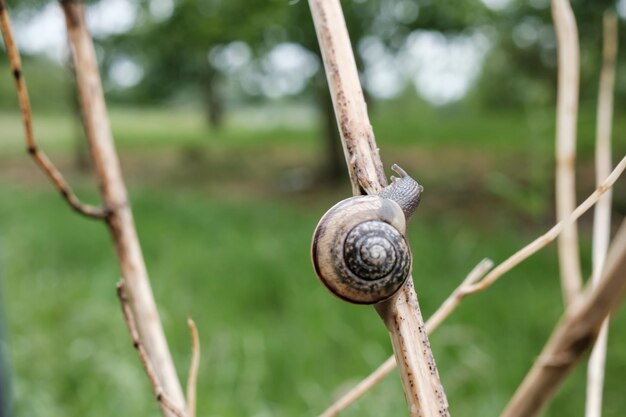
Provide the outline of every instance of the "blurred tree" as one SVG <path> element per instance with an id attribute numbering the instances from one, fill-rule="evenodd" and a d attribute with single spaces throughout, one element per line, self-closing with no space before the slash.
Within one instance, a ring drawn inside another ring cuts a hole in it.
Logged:
<path id="1" fill-rule="evenodd" d="M 331 180 L 340 177 L 345 166 L 339 147 L 338 134 L 326 85 L 308 4 L 306 0 L 136 0 L 138 12 L 133 28 L 125 33 L 96 39 L 103 47 L 99 51 L 109 87 L 114 81 L 110 76 L 121 63 L 132 64 L 141 70 L 138 84 L 119 95 L 129 100 L 149 102 L 196 97 L 205 105 L 208 124 L 217 128 L 223 119 L 227 89 L 239 84 L 238 95 L 268 94 L 267 89 L 253 92 L 244 85 L 244 78 L 259 80 L 268 69 L 264 60 L 278 46 L 287 42 L 298 44 L 318 57 L 317 71 L 304 91 L 320 110 L 327 150 L 325 176 Z M 406 49 L 408 37 L 416 31 L 436 31 L 448 36 L 464 36 L 478 30 L 488 37 L 491 45 L 478 85 L 472 95 L 485 106 L 499 109 L 505 107 L 519 108 L 554 104 L 556 55 L 549 0 L 440 0 L 344 0 L 342 4 L 349 32 L 356 52 L 357 66 L 367 75 L 367 65 L 360 47 L 375 39 L 392 57 Z M 600 62 L 601 16 L 605 9 L 615 7 L 615 0 L 584 1 L 573 0 L 581 41 L 582 84 L 581 93 L 583 100 L 594 100 Z M 32 13 L 47 0 L 24 0 L 16 3 L 21 13 Z M 625 100 L 626 79 L 617 73 L 618 103 Z M 621 31 L 622 44 L 626 44 L 626 31 Z M 369 79 L 363 75 L 366 96 Z"/>
<path id="2" fill-rule="evenodd" d="M 490 24 L 492 47 L 483 69 L 479 84 L 475 90 L 479 100 L 489 108 L 515 107 L 552 106 L 556 98 L 556 67 L 557 63 L 556 44 L 549 0 L 536 0 L 530 1 L 510 0 L 502 10 L 495 11 L 493 20 Z M 599 71 L 601 66 L 602 32 L 602 15 L 607 10 L 615 10 L 617 1 L 611 0 L 587 1 L 575 0 L 571 2 L 577 22 L 581 52 L 581 104 L 588 102 L 595 103 Z M 617 99 L 626 100 L 624 86 L 625 78 L 617 86 Z M 626 34 L 622 30 L 620 34 L 622 45 L 626 40 Z M 621 54 L 620 60 L 624 61 L 625 54 Z"/>
<path id="3" fill-rule="evenodd" d="M 316 54 L 321 63 L 316 37 L 307 2 L 303 0 L 297 1 L 187 0 L 152 0 L 140 2 L 142 9 L 134 29 L 127 33 L 113 37 L 106 41 L 110 43 L 104 63 L 109 66 L 121 57 L 132 57 L 144 68 L 144 78 L 135 90 L 138 97 L 148 100 L 163 100 L 188 89 L 201 93 L 210 125 L 216 127 L 220 126 L 224 110 L 224 99 L 221 88 L 228 71 L 221 68 L 219 49 L 238 41 L 247 46 L 252 58 L 260 59 L 280 43 L 293 42 Z M 417 28 L 456 33 L 484 22 L 489 12 L 479 0 L 428 2 L 417 3 L 411 0 L 375 0 L 371 1 L 351 0 L 342 3 L 351 39 L 356 49 L 363 39 L 372 37 L 380 39 L 393 51 L 401 49 L 408 35 Z M 320 110 L 327 150 L 324 176 L 331 181 L 341 178 L 345 168 L 332 107 L 321 64 L 306 93 L 315 96 L 314 101 Z M 171 9 L 163 13 L 154 12 L 161 3 L 171 5 Z M 360 54 L 356 53 L 357 65 L 362 71 L 365 66 Z"/>
<path id="4" fill-rule="evenodd" d="M 109 51 L 103 64 L 111 65 L 121 57 L 132 57 L 143 69 L 145 75 L 137 89 L 138 98 L 160 101 L 187 90 L 200 94 L 207 111 L 207 120 L 212 127 L 219 127 L 223 119 L 224 101 L 220 89 L 222 74 L 209 60 L 211 51 L 217 46 L 239 41 L 244 43 L 258 54 L 267 49 L 267 28 L 285 21 L 286 3 L 278 0 L 193 0 L 163 1 L 140 1 L 141 9 L 135 26 L 131 31 L 105 40 Z"/>

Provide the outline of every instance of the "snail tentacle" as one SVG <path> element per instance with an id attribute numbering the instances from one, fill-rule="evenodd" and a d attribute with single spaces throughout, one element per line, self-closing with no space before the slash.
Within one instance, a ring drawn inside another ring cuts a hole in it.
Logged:
<path id="1" fill-rule="evenodd" d="M 394 164 L 391 169 L 401 177 L 397 178 L 392 176 L 391 184 L 381 190 L 377 195 L 390 199 L 399 204 L 408 220 L 415 211 L 420 201 L 423 187 L 412 178 L 401 168 L 397 164 Z"/>

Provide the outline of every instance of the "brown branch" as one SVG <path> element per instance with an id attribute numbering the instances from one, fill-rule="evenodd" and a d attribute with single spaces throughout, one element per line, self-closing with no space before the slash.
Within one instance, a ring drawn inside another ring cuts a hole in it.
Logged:
<path id="1" fill-rule="evenodd" d="M 192 343 L 192 355 L 187 384 L 187 409 L 188 417 L 195 417 L 196 413 L 196 391 L 198 370 L 200 362 L 200 353 L 201 355 L 199 336 L 195 322 L 189 317 L 188 322 Z"/>
<path id="2" fill-rule="evenodd" d="M 158 382 L 163 389 L 163 393 L 179 409 L 184 409 L 185 400 L 158 314 L 137 234 L 110 127 L 93 43 L 85 25 L 83 3 L 75 1 L 60 1 L 65 17 L 70 47 L 75 70 L 77 86 L 86 136 L 89 142 L 92 159 L 105 207 L 108 211 L 106 219 L 114 244 L 126 290 L 129 296 L 128 302 L 133 314 L 141 341 L 153 366 Z M 172 417 L 171 411 L 161 403 L 164 416 Z"/>
<path id="3" fill-rule="evenodd" d="M 566 218 L 559 222 L 544 234 L 534 240 L 500 264 L 490 272 L 485 277 L 482 281 L 469 287 L 465 292 L 466 295 L 482 291 L 491 285 L 502 276 L 523 261 L 551 242 L 562 232 L 566 225 L 571 224 L 595 204 L 597 203 L 601 196 L 611 188 L 626 168 L 626 155 L 598 188 Z"/>
<path id="4" fill-rule="evenodd" d="M 124 283 L 120 281 L 117 285 L 117 295 L 120 302 L 121 309 L 130 334 L 133 345 L 137 352 L 148 378 L 156 399 L 163 407 L 167 409 L 177 417 L 187 417 L 184 412 L 177 408 L 169 398 L 163 391 L 148 354 L 139 336 L 131 308 L 129 306 L 129 302 L 125 292 Z"/>
<path id="5" fill-rule="evenodd" d="M 32 115 L 26 82 L 23 74 L 19 50 L 14 40 L 9 14 L 3 0 L 0 0 L 0 25 L 15 84 L 23 121 L 27 150 L 35 162 L 50 180 L 68 204 L 77 212 L 91 218 L 103 218 L 107 215 L 105 210 L 81 202 L 59 171 L 43 151 L 39 149 L 35 137 L 32 122 Z"/>
<path id="6" fill-rule="evenodd" d="M 340 4 L 338 0 L 310 0 L 309 2 L 323 59 L 330 91 L 354 194 L 374 194 L 387 184 L 371 124 L 368 117 L 367 108 L 363 95 L 351 45 Z"/>
<path id="7" fill-rule="evenodd" d="M 592 346 L 602 324 L 606 317 L 617 308 L 626 291 L 626 221 L 623 221 L 610 247 L 599 285 L 589 283 L 579 298 L 569 306 L 557 325 L 543 350 L 513 397 L 500 417 L 532 417 L 538 415 L 547 404 L 573 367 Z"/>
<path id="8" fill-rule="evenodd" d="M 395 357 L 392 355 L 374 371 L 357 385 L 344 394 L 320 415 L 320 417 L 334 417 L 344 410 L 361 397 L 368 391 L 384 379 L 397 365 Z M 488 259 L 483 259 L 466 277 L 463 281 L 443 303 L 425 324 L 426 332 L 430 335 L 458 306 L 464 297 L 464 289 L 479 280 L 493 265 L 492 261 Z"/>
<path id="9" fill-rule="evenodd" d="M 607 176 L 611 169 L 611 130 L 613 110 L 613 91 L 614 87 L 618 37 L 617 28 L 617 16 L 611 12 L 605 12 L 603 23 L 604 40 L 603 47 L 603 63 L 600 76 L 596 132 L 596 182 Z M 602 396 L 608 335 L 608 317 L 602 325 L 599 335 L 590 357 L 588 366 L 586 404 L 585 417 L 600 417 L 602 409 Z M 595 207 L 594 218 L 592 260 L 593 266 L 592 283 L 599 284 L 610 240 L 611 209 L 612 194 L 610 190 L 600 199 Z"/>
<path id="10" fill-rule="evenodd" d="M 368 115 L 343 14 L 339 0 L 309 0 L 310 6 L 335 111 L 354 194 L 376 193 L 386 184 L 386 180 Z M 391 298 L 376 305 L 376 309 L 389 331 L 398 363 L 410 415 L 427 417 L 436 416 L 443 417 L 449 415 L 447 401 L 432 354 L 414 288 L 411 276 L 403 287 Z"/>
<path id="11" fill-rule="evenodd" d="M 578 36 L 575 18 L 568 0 L 552 0 L 552 12 L 557 41 L 558 71 L 556 146 L 556 206 L 557 222 L 565 219 L 574 209 L 576 205 L 575 172 L 576 132 L 580 62 Z M 558 238 L 558 250 L 561 282 L 565 303 L 568 304 L 578 296 L 583 283 L 580 265 L 578 237 L 576 223 L 569 223 Z"/>

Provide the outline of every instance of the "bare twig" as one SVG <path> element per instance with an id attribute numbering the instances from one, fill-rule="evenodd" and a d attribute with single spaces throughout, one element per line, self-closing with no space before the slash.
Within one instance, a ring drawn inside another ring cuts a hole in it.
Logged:
<path id="1" fill-rule="evenodd" d="M 500 264 L 485 276 L 485 278 L 478 283 L 471 286 L 464 292 L 464 295 L 482 291 L 491 285 L 504 274 L 554 240 L 563 230 L 566 225 L 570 224 L 577 219 L 596 203 L 604 193 L 608 191 L 626 168 L 626 157 L 624 157 L 607 178 L 596 189 L 596 190 L 567 217 L 559 222 L 543 235 L 537 238 Z"/>
<path id="2" fill-rule="evenodd" d="M 125 321 L 127 325 L 134 347 L 137 351 L 138 355 L 147 375 L 157 401 L 171 412 L 177 417 L 187 417 L 184 412 L 177 408 L 163 391 L 146 349 L 142 343 L 138 333 L 135 320 L 126 295 L 124 283 L 121 280 L 117 285 L 117 294 Z"/>
<path id="3" fill-rule="evenodd" d="M 575 18 L 568 0 L 552 0 L 552 14 L 557 38 L 558 70 L 556 145 L 556 202 L 557 222 L 567 218 L 576 206 L 575 169 L 576 135 L 576 125 L 578 105 L 579 71 L 579 49 L 578 36 Z M 580 265 L 577 227 L 575 222 L 566 225 L 558 240 L 558 248 L 561 282 L 565 303 L 569 303 L 578 295 L 582 285 L 582 277 Z"/>
<path id="4" fill-rule="evenodd" d="M 184 409 L 185 401 L 180 382 L 177 375 L 165 337 L 150 285 L 129 202 L 111 132 L 98 69 L 93 43 L 85 25 L 83 4 L 79 1 L 71 0 L 61 1 L 64 13 L 76 76 L 82 114 L 87 138 L 90 144 L 91 155 L 107 213 L 106 219 L 116 251 L 125 286 L 129 296 L 128 300 L 143 345 L 151 362 L 163 392 L 173 403 L 177 409 Z M 171 411 L 161 403 L 163 415 L 171 417 Z"/>
<path id="5" fill-rule="evenodd" d="M 613 93 L 615 77 L 615 66 L 617 51 L 617 16 L 611 12 L 606 12 L 603 21 L 604 36 L 603 53 L 603 63 L 600 76 L 596 132 L 596 180 L 598 184 L 602 178 L 607 176 L 611 169 L 611 131 L 613 107 Z M 601 417 L 603 383 L 608 334 L 608 317 L 602 326 L 589 360 L 587 382 L 586 409 L 585 413 L 586 417 Z M 608 191 L 598 202 L 594 210 L 594 219 L 592 261 L 593 265 L 592 282 L 597 285 L 601 276 L 608 248 L 610 236 L 611 210 L 611 191 Z"/>
<path id="6" fill-rule="evenodd" d="M 376 193 L 386 184 L 386 180 L 368 115 L 341 6 L 339 0 L 308 0 L 311 10 L 341 136 L 354 194 Z M 413 285 L 413 280 L 410 276 L 403 287 L 391 298 L 376 305 L 376 309 L 389 331 L 399 366 L 410 416 L 449 416 L 447 401 L 430 348 Z"/>
<path id="7" fill-rule="evenodd" d="M 380 366 L 356 386 L 347 392 L 320 415 L 320 417 L 333 417 L 337 415 L 361 397 L 368 391 L 384 379 L 397 365 L 395 357 L 392 355 Z M 463 294 L 463 289 L 479 280 L 493 265 L 492 261 L 488 259 L 483 259 L 466 277 L 463 281 L 447 299 L 441 305 L 425 324 L 426 332 L 430 334 L 454 311 L 464 297 Z"/>
<path id="8" fill-rule="evenodd" d="M 622 300 L 626 289 L 626 221 L 624 221 L 611 245 L 599 284 L 589 283 L 579 298 L 568 307 L 541 353 L 515 394 L 500 417 L 532 417 L 540 413 L 577 362 L 591 347 L 605 318 L 614 311 Z"/>
<path id="9" fill-rule="evenodd" d="M 390 373 L 396 368 L 397 364 L 395 356 L 392 355 L 369 375 L 358 383 L 358 384 L 345 393 L 323 412 L 319 417 L 334 417 L 338 415 L 361 397 L 367 392 L 379 383 Z"/>
<path id="10" fill-rule="evenodd" d="M 31 109 L 26 82 L 23 76 L 20 54 L 14 39 L 9 15 L 3 0 L 0 0 L 0 27 L 3 37 L 13 76 L 15 81 L 19 104 L 21 109 L 26 142 L 28 152 L 40 168 L 51 181 L 69 205 L 77 212 L 91 218 L 104 218 L 106 214 L 105 210 L 81 202 L 66 181 L 61 173 L 42 150 L 40 150 L 35 139 L 32 122 Z"/>
<path id="11" fill-rule="evenodd" d="M 375 305 L 376 310 L 384 322 L 389 332 L 404 389 L 410 417 L 449 417 L 449 407 L 446 396 L 441 383 L 415 292 L 412 277 L 409 277 L 401 290 L 389 299 Z"/>
<path id="12" fill-rule="evenodd" d="M 187 383 L 187 409 L 188 417 L 195 417 L 196 413 L 196 391 L 198 370 L 200 362 L 200 356 L 201 354 L 199 337 L 197 327 L 194 321 L 189 316 L 188 322 L 192 343 L 192 355 Z"/>
<path id="13" fill-rule="evenodd" d="M 433 331 L 456 309 L 466 295 L 465 290 L 473 285 L 486 275 L 485 274 L 493 267 L 493 261 L 487 258 L 485 258 L 474 267 L 462 282 L 429 319 L 426 324 L 426 328 L 429 333 Z"/>
<path id="14" fill-rule="evenodd" d="M 354 195 L 365 194 L 374 194 L 387 184 L 386 179 L 373 132 L 362 91 L 351 45 L 340 4 L 338 0 L 310 0 L 309 2 L 325 67 L 330 91 L 352 185 Z"/>

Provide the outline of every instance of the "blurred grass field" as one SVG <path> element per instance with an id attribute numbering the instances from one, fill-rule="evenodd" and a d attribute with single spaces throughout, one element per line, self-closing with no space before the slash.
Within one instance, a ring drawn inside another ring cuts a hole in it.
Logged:
<path id="1" fill-rule="evenodd" d="M 350 195 L 348 180 L 338 187 L 319 186 L 312 180 L 322 165 L 323 147 L 310 114 L 299 115 L 306 123 L 265 124 L 263 118 L 251 122 L 252 109 L 234 116 L 220 133 L 205 130 L 201 114 L 194 112 L 113 108 L 112 123 L 127 180 L 137 226 L 161 315 L 181 379 L 185 380 L 190 356 L 186 317 L 191 314 L 199 328 L 203 354 L 198 385 L 198 416 L 315 416 L 340 394 L 392 354 L 386 331 L 372 308 L 350 305 L 329 295 L 316 279 L 309 261 L 310 237 L 318 219 L 334 202 Z M 6 324 L 15 416 L 151 416 L 159 413 L 123 322 L 115 294 L 119 273 L 105 226 L 71 213 L 25 154 L 18 114 L 0 114 L 0 290 Z M 429 316 L 477 262 L 487 256 L 498 263 L 550 226 L 552 216 L 552 112 L 486 114 L 468 113 L 462 109 L 416 109 L 393 103 L 375 107 L 372 120 L 386 168 L 396 161 L 426 186 L 423 203 L 410 228 L 416 286 L 424 315 Z M 552 245 L 513 270 L 489 291 L 467 299 L 455 314 L 430 338 L 454 416 L 494 416 L 502 409 L 543 345 L 562 309 L 555 249 Z M 73 167 L 75 121 L 57 114 L 35 114 L 36 130 L 42 144 L 87 201 L 98 201 L 92 178 Z M 622 310 L 611 325 L 605 395 L 605 417 L 621 417 L 626 406 L 622 385 L 626 369 L 626 315 Z M 349 417 L 406 415 L 406 406 L 396 372 L 344 414 Z M 545 415 L 555 417 L 580 415 L 584 402 L 584 367 L 577 368 Z M 580 117 L 579 200 L 592 191 L 593 118 Z M 590 218 L 588 214 L 581 222 L 582 257 L 585 276 L 590 272 Z M 615 222 L 622 220 L 626 205 L 624 180 L 615 191 Z M 616 116 L 615 141 L 626 133 L 625 119 Z M 626 151 L 623 141 L 615 147 L 616 159 Z"/>

